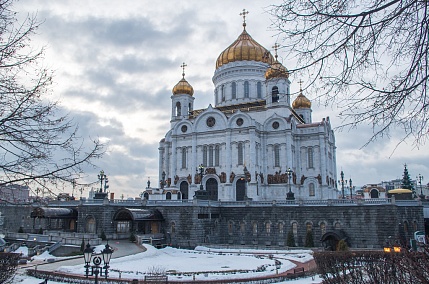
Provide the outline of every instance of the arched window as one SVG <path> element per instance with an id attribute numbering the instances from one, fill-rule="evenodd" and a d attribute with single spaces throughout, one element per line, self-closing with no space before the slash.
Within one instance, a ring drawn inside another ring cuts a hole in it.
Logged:
<path id="1" fill-rule="evenodd" d="M 215 166 L 219 166 L 220 164 L 220 147 L 221 146 L 217 145 L 215 147 Z"/>
<path id="2" fill-rule="evenodd" d="M 326 225 L 323 221 L 320 225 L 321 235 L 323 236 L 326 232 Z"/>
<path id="3" fill-rule="evenodd" d="M 242 222 L 240 224 L 240 232 L 241 234 L 245 234 L 245 224 L 246 223 Z"/>
<path id="4" fill-rule="evenodd" d="M 207 166 L 207 146 L 203 146 L 203 166 Z"/>
<path id="5" fill-rule="evenodd" d="M 257 82 L 257 98 L 262 98 L 262 86 L 261 82 Z"/>
<path id="6" fill-rule="evenodd" d="M 186 168 L 187 160 L 187 150 L 184 146 L 184 148 L 182 148 L 182 169 L 185 169 Z"/>
<path id="7" fill-rule="evenodd" d="M 181 114 L 181 106 L 180 102 L 176 102 L 176 116 L 180 116 Z"/>
<path id="8" fill-rule="evenodd" d="M 213 165 L 213 146 L 209 146 L 209 154 L 208 152 L 209 156 L 209 162 L 208 166 L 212 167 Z"/>
<path id="9" fill-rule="evenodd" d="M 280 222 L 278 225 L 279 234 L 284 234 L 284 223 Z"/>
<path id="10" fill-rule="evenodd" d="M 236 83 L 234 82 L 233 81 L 231 85 L 232 99 L 236 99 Z"/>
<path id="11" fill-rule="evenodd" d="M 250 82 L 246 81 L 244 83 L 244 96 L 245 98 L 249 98 L 249 83 Z"/>
<path id="12" fill-rule="evenodd" d="M 270 222 L 266 222 L 265 227 L 266 233 L 268 236 L 271 232 L 271 223 Z"/>
<path id="13" fill-rule="evenodd" d="M 221 87 L 221 98 L 222 102 L 225 101 L 225 87 L 223 84 Z"/>
<path id="14" fill-rule="evenodd" d="M 293 222 L 292 225 L 292 231 L 295 238 L 296 239 L 297 239 L 298 233 L 298 224 L 297 222 Z"/>
<path id="15" fill-rule="evenodd" d="M 228 234 L 231 235 L 233 234 L 233 223 L 234 222 L 230 221 L 228 223 Z"/>
<path id="16" fill-rule="evenodd" d="M 275 87 L 272 87 L 272 103 L 275 103 L 279 101 L 279 91 L 277 86 L 273 86 Z"/>
<path id="17" fill-rule="evenodd" d="M 242 143 L 238 143 L 238 165 L 242 165 L 243 163 L 243 145 Z"/>
<path id="18" fill-rule="evenodd" d="M 258 232 L 258 226 L 256 222 L 255 221 L 252 225 L 252 232 L 255 236 Z"/>
<path id="19" fill-rule="evenodd" d="M 308 222 L 306 224 L 306 228 L 307 232 L 311 232 L 312 230 L 312 225 L 313 227 L 312 223 Z"/>
<path id="20" fill-rule="evenodd" d="M 313 148 L 311 147 L 309 147 L 307 148 L 308 168 L 312 168 L 314 167 L 313 162 L 314 161 L 313 158 Z"/>
<path id="21" fill-rule="evenodd" d="M 166 195 L 166 200 L 171 200 L 171 195 L 172 197 L 171 192 L 167 192 Z"/>
<path id="22" fill-rule="evenodd" d="M 315 187 L 313 183 L 310 183 L 309 186 L 309 196 L 315 196 Z"/>
<path id="23" fill-rule="evenodd" d="M 337 230 L 341 229 L 341 223 L 340 222 L 336 222 L 334 226 L 335 229 Z"/>
<path id="24" fill-rule="evenodd" d="M 274 145 L 274 166 L 276 167 L 280 167 L 280 146 L 278 145 Z"/>

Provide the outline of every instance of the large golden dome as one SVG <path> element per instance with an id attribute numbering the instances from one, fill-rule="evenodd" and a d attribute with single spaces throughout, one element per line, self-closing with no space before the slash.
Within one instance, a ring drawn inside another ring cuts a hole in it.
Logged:
<path id="1" fill-rule="evenodd" d="M 289 77 L 289 73 L 287 69 L 280 63 L 277 60 L 274 64 L 270 65 L 270 67 L 266 70 L 265 75 L 266 80 L 268 80 L 272 78 L 287 78 Z"/>
<path id="2" fill-rule="evenodd" d="M 293 109 L 307 108 L 311 108 L 311 101 L 306 97 L 302 94 L 302 89 L 301 91 L 297 98 L 293 101 L 292 105 Z"/>
<path id="3" fill-rule="evenodd" d="M 270 52 L 258 43 L 249 35 L 245 28 L 238 38 L 227 48 L 218 56 L 216 63 L 216 69 L 223 65 L 231 62 L 240 61 L 257 61 L 266 63 L 271 64 L 275 61 L 273 57 Z"/>
<path id="4" fill-rule="evenodd" d="M 186 80 L 183 75 L 183 78 L 176 84 L 172 90 L 173 95 L 186 94 L 190 95 L 192 96 L 194 92 L 193 88 Z"/>

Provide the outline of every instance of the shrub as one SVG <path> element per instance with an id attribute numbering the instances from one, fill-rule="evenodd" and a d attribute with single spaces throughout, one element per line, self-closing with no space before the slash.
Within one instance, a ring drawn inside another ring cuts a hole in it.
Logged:
<path id="1" fill-rule="evenodd" d="M 295 247 L 295 240 L 294 235 L 292 231 L 289 231 L 287 237 L 287 246 L 291 247 Z"/>
<path id="2" fill-rule="evenodd" d="M 19 227 L 18 232 L 19 233 L 24 233 L 23 227 Z"/>
<path id="3" fill-rule="evenodd" d="M 104 230 L 102 230 L 100 236 L 100 237 L 104 242 L 107 238 L 105 234 Z"/>
<path id="4" fill-rule="evenodd" d="M 339 251 L 348 251 L 349 249 L 349 248 L 345 240 L 340 240 L 337 245 L 337 246 L 336 250 Z"/>
<path id="5" fill-rule="evenodd" d="M 313 233 L 310 229 L 309 231 L 307 231 L 305 242 L 305 247 L 314 247 L 314 240 Z"/>
<path id="6" fill-rule="evenodd" d="M 136 237 L 134 232 L 131 232 L 130 237 L 129 238 L 130 242 L 135 242 L 136 241 Z"/>

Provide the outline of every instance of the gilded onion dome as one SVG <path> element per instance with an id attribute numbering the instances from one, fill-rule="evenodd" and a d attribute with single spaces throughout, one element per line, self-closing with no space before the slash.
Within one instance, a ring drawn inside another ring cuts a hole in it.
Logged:
<path id="1" fill-rule="evenodd" d="M 274 63 L 270 65 L 270 67 L 266 70 L 265 75 L 266 80 L 268 80 L 272 78 L 287 78 L 289 77 L 289 73 L 287 69 L 279 62 L 278 61 L 277 48 L 280 46 L 276 43 L 274 47 L 275 49 L 275 61 Z"/>
<path id="2" fill-rule="evenodd" d="M 173 87 L 172 91 L 173 95 L 186 94 L 192 96 L 194 92 L 193 87 L 188 83 L 184 77 L 185 75 L 184 69 L 187 65 L 184 63 L 180 66 L 183 68 L 182 79 Z"/>
<path id="3" fill-rule="evenodd" d="M 293 101 L 292 105 L 293 109 L 307 108 L 311 108 L 311 101 L 306 97 L 302 94 L 302 89 L 300 89 L 300 93 L 297 98 Z"/>
<path id="4" fill-rule="evenodd" d="M 216 63 L 216 69 L 223 65 L 227 64 L 231 62 L 240 61 L 257 61 L 266 63 L 270 64 L 275 61 L 273 57 L 270 52 L 254 40 L 247 32 L 245 28 L 246 24 L 244 22 L 244 30 L 236 40 L 218 56 Z"/>

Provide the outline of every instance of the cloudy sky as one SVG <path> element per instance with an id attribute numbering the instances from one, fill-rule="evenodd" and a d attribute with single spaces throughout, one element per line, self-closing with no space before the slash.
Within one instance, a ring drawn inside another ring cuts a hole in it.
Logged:
<path id="1" fill-rule="evenodd" d="M 158 179 L 158 143 L 169 129 L 171 89 L 181 78 L 181 62 L 187 62 L 186 77 L 195 90 L 195 109 L 206 108 L 213 100 L 213 85 L 212 80 L 217 56 L 238 37 L 242 30 L 242 18 L 238 15 L 244 8 L 250 12 L 247 17 L 247 29 L 253 38 L 269 50 L 277 40 L 276 32 L 269 28 L 273 18 L 265 11 L 269 4 L 277 4 L 279 0 L 265 1 L 187 0 L 135 1 L 21 0 L 13 6 L 20 16 L 37 13 L 38 19 L 44 22 L 32 42 L 33 48 L 47 47 L 43 63 L 55 71 L 53 91 L 70 114 L 79 125 L 82 137 L 99 138 L 108 144 L 106 156 L 96 162 L 98 169 L 89 169 L 86 181 L 96 181 L 98 173 L 102 168 L 109 177 L 110 189 L 116 196 L 135 197 L 143 191 L 149 176 L 153 186 Z M 409 140 L 396 147 L 401 137 L 396 133 L 362 148 L 371 135 L 371 126 L 363 125 L 357 129 L 336 131 L 338 172 L 343 170 L 347 179 L 351 178 L 356 186 L 402 177 L 404 162 L 408 165 L 411 177 L 415 178 L 419 173 L 428 178 L 423 181 L 429 182 L 429 153 L 427 145 L 416 149 Z M 320 121 L 323 117 L 330 116 L 332 127 L 338 127 L 342 123 L 334 110 L 313 104 L 313 121 Z M 292 77 L 292 91 L 298 91 L 300 78 Z M 293 61 L 282 61 L 287 68 L 292 69 Z M 309 99 L 315 98 L 316 94 L 306 93 Z M 281 50 L 279 56 L 283 59 Z"/>

